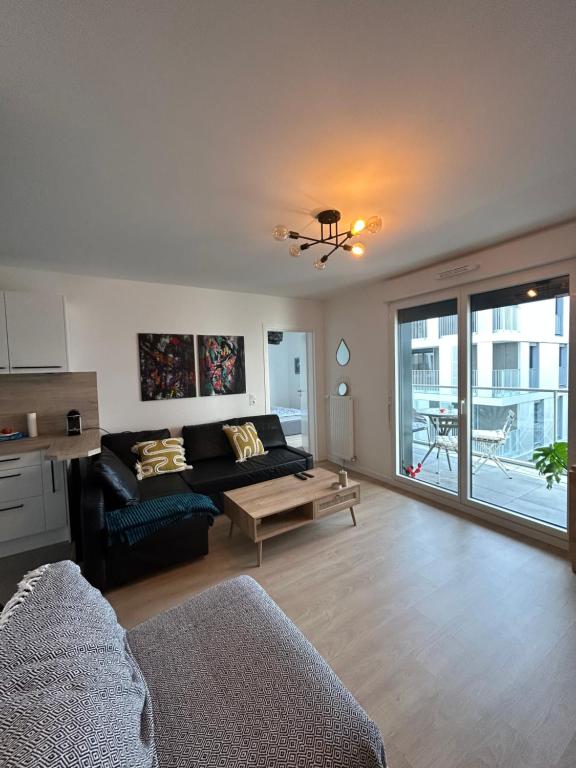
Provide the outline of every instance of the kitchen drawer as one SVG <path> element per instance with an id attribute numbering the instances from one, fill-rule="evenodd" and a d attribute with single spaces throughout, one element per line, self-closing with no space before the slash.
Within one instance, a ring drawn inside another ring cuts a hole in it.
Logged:
<path id="1" fill-rule="evenodd" d="M 17 499 L 19 500 L 37 496 L 42 496 L 43 491 L 42 474 L 42 470 L 41 466 L 33 466 L 29 467 L 19 467 L 0 470 L 0 503 Z"/>
<path id="2" fill-rule="evenodd" d="M 340 510 L 349 508 L 360 502 L 360 486 L 348 487 L 337 490 L 332 494 L 314 502 L 314 517 L 318 518 Z"/>
<path id="3" fill-rule="evenodd" d="M 18 501 L 0 503 L 0 543 L 40 533 L 45 530 L 43 505 L 42 496 Z"/>
<path id="4" fill-rule="evenodd" d="M 33 451 L 20 453 L 14 452 L 13 454 L 0 456 L 0 471 L 15 468 L 39 465 L 42 463 L 42 456 L 41 451 Z"/>

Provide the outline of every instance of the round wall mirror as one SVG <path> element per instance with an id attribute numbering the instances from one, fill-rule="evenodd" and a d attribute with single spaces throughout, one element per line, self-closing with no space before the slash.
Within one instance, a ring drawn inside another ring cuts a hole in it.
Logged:
<path id="1" fill-rule="evenodd" d="M 336 352 L 336 357 L 337 363 L 341 366 L 345 366 L 349 364 L 350 358 L 350 351 L 346 343 L 342 337 Z"/>
<path id="2" fill-rule="evenodd" d="M 340 382 L 342 383 L 339 383 L 337 391 L 339 396 L 343 396 L 347 395 L 349 390 L 348 385 L 348 384 L 344 382 Z"/>

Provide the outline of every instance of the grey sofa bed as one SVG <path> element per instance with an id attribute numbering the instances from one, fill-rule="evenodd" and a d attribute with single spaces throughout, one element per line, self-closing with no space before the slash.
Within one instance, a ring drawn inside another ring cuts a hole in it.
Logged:
<path id="1" fill-rule="evenodd" d="M 30 575 L 0 616 L 0 750 L 5 768 L 27 765 L 56 768 L 75 765 L 132 768 L 244 768 L 299 767 L 374 768 L 385 766 L 384 750 L 378 729 L 307 640 L 256 582 L 245 576 L 222 583 L 125 633 L 106 600 L 83 579 L 76 565 L 67 561 L 46 566 Z"/>

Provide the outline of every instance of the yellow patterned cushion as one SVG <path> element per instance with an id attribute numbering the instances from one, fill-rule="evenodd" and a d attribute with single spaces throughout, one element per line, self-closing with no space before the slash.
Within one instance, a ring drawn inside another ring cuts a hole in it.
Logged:
<path id="1" fill-rule="evenodd" d="M 138 481 L 167 473 L 177 472 L 193 468 L 186 464 L 182 438 L 171 437 L 159 440 L 141 442 L 132 447 L 131 451 L 139 456 L 136 465 L 136 474 Z"/>
<path id="2" fill-rule="evenodd" d="M 242 425 L 234 426 L 224 425 L 223 429 L 236 456 L 236 462 L 242 462 L 249 458 L 267 453 L 259 437 L 254 424 L 250 422 L 247 422 Z"/>

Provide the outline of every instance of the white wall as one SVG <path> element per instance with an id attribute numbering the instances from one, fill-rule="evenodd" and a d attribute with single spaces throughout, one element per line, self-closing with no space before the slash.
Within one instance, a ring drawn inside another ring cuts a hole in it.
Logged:
<path id="1" fill-rule="evenodd" d="M 320 399 L 324 389 L 323 306 L 321 302 L 142 282 L 87 277 L 40 271 L 0 267 L 0 289 L 59 293 L 66 297 L 71 371 L 97 371 L 101 426 L 111 431 L 130 429 L 168 427 L 177 432 L 181 425 L 265 413 L 264 359 L 265 327 L 305 329 L 315 332 L 317 388 Z M 245 340 L 247 394 L 145 402 L 140 400 L 137 336 L 138 332 L 243 335 Z M 318 457 L 324 456 L 324 402 L 322 398 L 318 415 Z M 249 407 L 249 392 L 256 397 L 255 407 Z"/>
<path id="2" fill-rule="evenodd" d="M 376 476 L 384 476 L 386 472 L 386 459 L 389 451 L 388 408 L 388 379 L 393 353 L 388 346 L 388 333 L 387 310 L 381 296 L 381 283 L 351 291 L 326 302 L 326 392 L 336 393 L 337 382 L 344 380 L 349 382 L 354 403 L 355 431 L 355 451 L 357 458 L 357 468 L 368 471 Z M 336 350 L 341 338 L 345 340 L 350 350 L 350 363 L 343 368 L 336 363 Z"/>
<path id="3" fill-rule="evenodd" d="M 343 378 L 349 381 L 355 402 L 355 450 L 357 458 L 357 468 L 375 476 L 386 478 L 392 476 L 392 455 L 393 437 L 388 408 L 393 396 L 390 381 L 394 350 L 389 348 L 390 330 L 388 302 L 399 300 L 496 276 L 518 272 L 520 282 L 523 270 L 549 263 L 565 261 L 576 256 L 576 224 L 570 223 L 484 250 L 477 253 L 392 279 L 351 290 L 326 302 L 325 315 L 325 329 L 326 365 L 325 370 L 326 390 L 334 393 L 338 381 Z M 462 264 L 477 264 L 480 268 L 468 274 L 451 280 L 438 281 L 435 276 L 442 268 L 455 267 Z M 351 362 L 345 369 L 337 365 L 335 358 L 336 347 L 343 336 L 351 350 Z"/>

